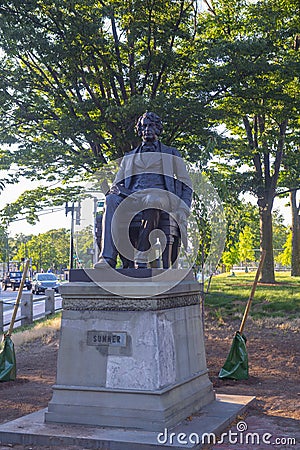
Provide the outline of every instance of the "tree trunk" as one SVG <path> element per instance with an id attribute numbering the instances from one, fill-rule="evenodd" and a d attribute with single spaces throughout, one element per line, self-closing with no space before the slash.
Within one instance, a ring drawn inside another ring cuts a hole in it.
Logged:
<path id="1" fill-rule="evenodd" d="M 266 250 L 266 254 L 261 277 L 260 282 L 265 283 L 275 283 L 274 261 L 273 250 L 273 235 L 272 218 L 272 214 L 269 208 L 260 208 L 260 219 L 261 241 L 261 250 Z"/>
<path id="2" fill-rule="evenodd" d="M 297 201 L 296 199 L 297 193 L 296 189 L 290 192 L 290 199 L 292 215 L 292 247 L 291 270 L 291 276 L 300 276 L 300 217 L 299 215 L 300 205 L 297 206 Z"/>

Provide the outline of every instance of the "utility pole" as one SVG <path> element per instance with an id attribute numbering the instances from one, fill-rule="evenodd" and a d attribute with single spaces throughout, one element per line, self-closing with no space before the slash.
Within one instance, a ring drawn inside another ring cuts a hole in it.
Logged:
<path id="1" fill-rule="evenodd" d="M 76 225 L 80 225 L 81 217 L 81 204 L 79 200 L 77 206 L 74 206 L 74 202 L 71 203 L 71 206 L 68 205 L 68 202 L 66 202 L 65 207 L 65 211 L 66 217 L 70 211 L 71 213 L 71 217 L 70 240 L 70 251 L 69 256 L 70 254 L 69 265 L 70 269 L 74 269 L 74 220 Z M 93 251 L 93 263 L 96 263 L 98 260 L 98 250 L 96 230 L 97 221 L 96 218 L 101 219 L 100 222 L 98 219 L 98 227 L 102 220 L 102 215 L 104 207 L 104 202 L 105 204 L 104 198 L 99 200 L 97 197 L 94 197 L 93 208 L 94 223 L 93 240 L 94 239 L 92 253 Z"/>
<path id="2" fill-rule="evenodd" d="M 5 244 L 6 256 L 7 268 L 8 273 L 10 269 L 10 260 L 9 262 L 10 257 L 9 242 L 8 232 L 6 232 L 5 235 Z"/>
<path id="3" fill-rule="evenodd" d="M 96 197 L 94 197 L 94 209 L 93 213 L 94 219 L 94 231 L 93 236 L 94 240 L 93 257 L 93 263 L 96 264 L 99 258 L 99 249 L 98 245 L 99 241 L 101 244 L 102 226 L 102 222 L 103 214 L 105 203 L 105 199 L 103 198 L 100 199 Z"/>
<path id="4" fill-rule="evenodd" d="M 94 221 L 93 244 L 93 264 L 95 264 L 98 260 L 98 253 L 97 234 L 97 212 L 98 198 L 96 197 L 94 197 L 94 209 L 93 213 Z"/>
<path id="5" fill-rule="evenodd" d="M 66 217 L 70 211 L 71 213 L 71 221 L 70 234 L 69 261 L 69 268 L 72 269 L 73 269 L 74 252 L 74 212 L 75 208 L 74 206 L 74 202 L 72 202 L 71 206 L 68 206 L 68 202 L 67 201 L 65 207 L 65 211 Z"/>
<path id="6" fill-rule="evenodd" d="M 74 264 L 74 202 L 72 203 L 71 212 L 71 220 L 70 245 L 70 252 L 69 254 L 70 258 L 69 263 L 70 269 L 73 269 Z"/>
<path id="7" fill-rule="evenodd" d="M 76 214 L 76 225 L 80 225 L 81 215 L 81 204 L 78 200 L 78 204 L 75 208 L 75 205 L 73 201 L 70 207 L 68 204 L 68 202 L 66 202 L 65 207 L 65 215 L 67 216 L 70 211 L 71 213 L 71 218 L 70 237 L 70 242 L 69 261 L 69 265 L 70 269 L 74 268 L 74 225 L 75 212 Z"/>
<path id="8" fill-rule="evenodd" d="M 39 272 L 43 271 L 42 270 L 42 244 L 40 241 L 39 246 Z"/>

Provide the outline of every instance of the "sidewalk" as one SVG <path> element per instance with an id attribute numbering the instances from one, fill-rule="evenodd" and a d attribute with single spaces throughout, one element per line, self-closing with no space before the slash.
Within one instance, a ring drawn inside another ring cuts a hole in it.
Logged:
<path id="1" fill-rule="evenodd" d="M 293 419 L 286 418 L 278 416 L 271 416 L 255 412 L 254 408 L 250 407 L 247 415 L 240 420 L 227 431 L 227 435 L 219 438 L 219 442 L 212 446 L 203 447 L 208 450 L 268 450 L 272 449 L 281 450 L 291 449 L 296 450 L 300 449 L 300 421 Z M 222 443 L 220 442 L 222 438 Z"/>
<path id="2" fill-rule="evenodd" d="M 300 449 L 300 422 L 297 420 L 275 416 L 270 416 L 256 412 L 255 407 L 249 407 L 248 414 L 238 417 L 237 422 L 231 426 L 228 430 L 225 430 L 221 436 L 217 436 L 215 446 L 213 443 L 214 436 L 206 437 L 205 443 L 202 447 L 203 450 L 268 450 L 272 449 L 279 450 L 296 450 Z M 11 449 L 18 450 L 62 450 L 62 446 L 46 446 L 27 444 L 29 445 L 9 444 L 1 444 L 0 450 L 7 450 Z M 64 445 L 63 450 L 85 450 L 85 446 L 71 445 Z M 165 446 L 157 446 L 157 450 L 163 450 Z M 209 438 L 211 445 L 207 444 Z"/>

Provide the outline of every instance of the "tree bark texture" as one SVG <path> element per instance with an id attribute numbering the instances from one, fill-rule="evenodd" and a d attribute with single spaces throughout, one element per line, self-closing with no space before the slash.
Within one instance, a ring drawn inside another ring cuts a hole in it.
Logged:
<path id="1" fill-rule="evenodd" d="M 294 190 L 290 192 L 290 199 L 292 215 L 292 247 L 291 270 L 291 276 L 300 276 L 300 217 L 299 213 L 300 209 L 300 202 L 297 206 L 297 192 L 298 191 Z"/>
<path id="2" fill-rule="evenodd" d="M 274 259 L 273 252 L 273 235 L 272 218 L 272 214 L 269 208 L 260 208 L 260 220 L 261 242 L 261 250 L 266 250 L 266 254 L 263 267 L 262 269 L 260 282 L 265 283 L 275 283 Z"/>

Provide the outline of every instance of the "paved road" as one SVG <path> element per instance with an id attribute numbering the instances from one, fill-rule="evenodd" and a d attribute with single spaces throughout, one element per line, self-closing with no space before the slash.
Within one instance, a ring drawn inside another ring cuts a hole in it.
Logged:
<path id="1" fill-rule="evenodd" d="M 4 324 L 9 323 L 12 315 L 17 296 L 17 291 L 13 291 L 9 289 L 5 291 L 0 291 L 0 300 L 3 301 L 3 320 Z M 33 295 L 33 301 L 34 299 L 33 308 L 33 315 L 34 317 L 42 315 L 45 311 L 45 295 Z M 62 300 L 60 296 L 55 296 L 55 309 L 61 309 Z M 16 317 L 15 328 L 20 326 L 20 322 L 17 320 L 21 315 L 20 309 L 19 307 L 18 312 Z M 4 325 L 4 331 L 9 327 Z M 30 291 L 25 290 L 24 293 L 28 292 Z"/>

